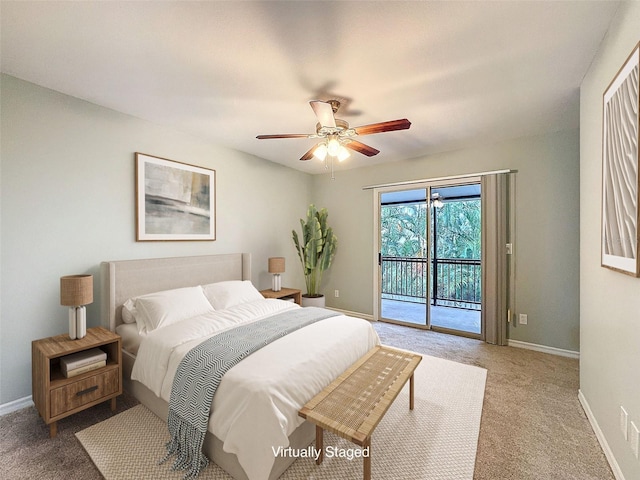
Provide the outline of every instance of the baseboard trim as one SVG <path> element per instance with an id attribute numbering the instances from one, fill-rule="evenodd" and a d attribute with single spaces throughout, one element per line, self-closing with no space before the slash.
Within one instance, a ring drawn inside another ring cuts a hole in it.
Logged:
<path id="1" fill-rule="evenodd" d="M 374 321 L 373 316 L 374 315 L 365 314 L 358 312 L 351 311 L 330 307 L 326 307 L 326 308 L 337 312 L 345 315 L 364 319 L 370 321 Z"/>
<path id="2" fill-rule="evenodd" d="M 568 350 L 543 345 L 535 344 L 516 340 L 508 339 L 508 345 L 513 347 L 527 349 L 541 352 L 555 355 L 578 359 L 580 358 L 580 352 Z"/>
<path id="3" fill-rule="evenodd" d="M 543 345 L 535 344 L 527 342 L 508 339 L 508 345 L 513 347 L 527 349 L 550 354 L 572 358 L 579 359 L 580 355 L 580 352 L 574 351 Z M 325 307 L 329 309 L 345 315 L 361 318 L 370 321 L 375 321 L 373 315 L 330 307 Z"/>
<path id="4" fill-rule="evenodd" d="M 613 473 L 616 480 L 625 480 L 625 478 L 606 439 L 595 418 L 587 400 L 580 389 L 578 391 L 578 399 L 590 423 L 598 441 L 612 470 Z"/>
<path id="5" fill-rule="evenodd" d="M 0 405 L 0 416 L 8 414 L 21 409 L 29 407 L 33 405 L 32 396 L 28 396 L 23 398 L 19 399 Z"/>
<path id="6" fill-rule="evenodd" d="M 508 345 L 513 347 L 527 349 L 550 354 L 572 358 L 579 359 L 580 355 L 580 352 L 542 345 L 532 343 L 508 339 Z M 372 315 L 330 307 L 325 307 L 329 309 L 345 315 L 361 318 L 370 321 L 375 321 Z"/>

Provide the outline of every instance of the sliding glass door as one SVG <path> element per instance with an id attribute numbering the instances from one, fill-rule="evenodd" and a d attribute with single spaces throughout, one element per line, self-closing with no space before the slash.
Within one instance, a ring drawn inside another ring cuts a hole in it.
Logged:
<path id="1" fill-rule="evenodd" d="M 481 258 L 481 188 L 479 183 L 461 185 L 445 185 L 432 188 L 431 243 L 431 260 L 432 290 L 430 298 L 431 324 L 434 330 L 462 332 L 470 336 L 481 336 L 482 271 Z"/>
<path id="2" fill-rule="evenodd" d="M 429 233 L 430 226 L 429 187 L 381 192 L 379 198 L 379 238 L 380 244 L 378 260 L 379 280 L 379 294 L 378 299 L 381 319 L 392 322 L 406 324 L 423 328 L 429 328 L 429 314 L 428 301 L 430 288 L 429 261 L 430 250 Z"/>
<path id="3" fill-rule="evenodd" d="M 414 185 L 409 188 L 384 188 L 377 191 L 377 227 L 378 249 L 377 316 L 380 320 L 481 338 L 483 333 L 481 323 L 481 294 L 482 278 L 481 253 L 481 189 L 477 178 L 458 184 L 437 182 Z"/>

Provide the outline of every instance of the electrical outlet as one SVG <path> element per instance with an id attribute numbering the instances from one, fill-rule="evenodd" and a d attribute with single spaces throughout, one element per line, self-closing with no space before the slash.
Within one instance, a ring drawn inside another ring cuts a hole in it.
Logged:
<path id="1" fill-rule="evenodd" d="M 528 322 L 528 318 L 527 314 L 521 314 L 523 313 L 519 314 L 519 324 L 526 325 Z"/>
<path id="2" fill-rule="evenodd" d="M 630 441 L 632 450 L 636 459 L 640 458 L 639 457 L 640 437 L 640 431 L 633 421 L 629 424 L 631 424 L 631 428 Z"/>
<path id="3" fill-rule="evenodd" d="M 337 290 L 334 290 L 334 297 L 338 298 L 339 296 L 339 290 L 335 289 Z"/>
<path id="4" fill-rule="evenodd" d="M 629 439 L 628 438 L 628 414 L 626 410 L 621 405 L 620 410 L 619 423 L 620 429 L 625 440 Z"/>

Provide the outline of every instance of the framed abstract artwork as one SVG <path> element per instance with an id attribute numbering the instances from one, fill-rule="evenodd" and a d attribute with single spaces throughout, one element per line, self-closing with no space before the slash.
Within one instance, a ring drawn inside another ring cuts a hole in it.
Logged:
<path id="1" fill-rule="evenodd" d="M 215 204 L 215 170 L 200 167 L 136 152 L 135 156 L 137 241 L 188 241 L 199 240 L 212 241 L 216 239 Z"/>
<path id="2" fill-rule="evenodd" d="M 638 157 L 639 133 L 639 74 L 640 42 L 635 48 L 604 93 L 603 100 L 603 159 L 602 202 L 601 265 L 608 268 L 636 277 L 640 275 L 638 251 L 639 198 Z"/>

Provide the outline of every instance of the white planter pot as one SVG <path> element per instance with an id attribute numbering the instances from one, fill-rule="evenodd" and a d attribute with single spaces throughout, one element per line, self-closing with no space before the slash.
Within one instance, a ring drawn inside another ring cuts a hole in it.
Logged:
<path id="1" fill-rule="evenodd" d="M 301 306 L 304 307 L 309 307 L 309 306 L 325 308 L 325 296 L 323 295 L 319 297 L 308 297 L 304 295 L 302 295 L 301 300 Z"/>

